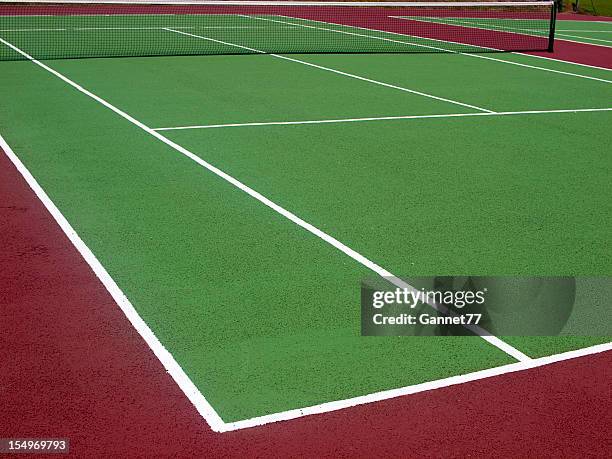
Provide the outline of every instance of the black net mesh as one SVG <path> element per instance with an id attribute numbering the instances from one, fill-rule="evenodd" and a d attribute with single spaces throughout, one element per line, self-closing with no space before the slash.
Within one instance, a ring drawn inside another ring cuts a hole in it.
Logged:
<path id="1" fill-rule="evenodd" d="M 552 50 L 553 2 L 407 3 L 375 2 L 229 2 L 161 3 L 32 3 L 0 2 L 0 60 L 108 57 L 266 53 L 404 53 L 427 52 L 474 52 Z"/>

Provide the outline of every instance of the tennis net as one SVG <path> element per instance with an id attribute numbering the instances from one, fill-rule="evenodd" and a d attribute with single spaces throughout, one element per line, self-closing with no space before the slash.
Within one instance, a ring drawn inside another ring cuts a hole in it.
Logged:
<path id="1" fill-rule="evenodd" d="M 391 53 L 521 51 L 553 50 L 555 10 L 553 1 L 519 2 L 371 2 L 253 1 L 145 2 L 137 1 L 111 2 L 25 2 L 0 0 L 0 60 L 189 55 L 276 53 Z"/>

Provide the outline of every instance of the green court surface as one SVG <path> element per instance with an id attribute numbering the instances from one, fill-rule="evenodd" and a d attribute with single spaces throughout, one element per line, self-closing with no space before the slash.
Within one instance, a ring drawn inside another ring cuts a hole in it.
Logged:
<path id="1" fill-rule="evenodd" d="M 359 257 L 342 251 L 307 223 L 395 275 L 612 275 L 610 180 L 612 169 L 609 128 L 612 123 L 612 72 L 517 54 L 473 55 L 449 54 L 294 54 L 290 55 L 200 56 L 43 61 L 48 70 L 28 61 L 0 62 L 0 133 L 132 303 L 139 314 L 226 423 L 440 379 L 516 362 L 515 358 L 479 337 L 360 337 L 360 281 L 373 273 Z M 609 341 L 609 337 L 509 337 L 507 342 L 530 357 L 541 357 Z M 97 101 L 49 72 L 49 68 L 98 97 Z M 101 101 L 134 118 L 131 122 Z"/>
<path id="2" fill-rule="evenodd" d="M 470 28 L 499 31 L 531 35 L 544 36 L 548 33 L 546 21 L 542 20 L 516 19 L 507 18 L 503 20 L 487 18 L 473 18 L 467 17 L 455 18 L 451 17 L 439 18 L 411 17 L 407 16 L 396 19 L 414 20 L 453 25 Z M 555 29 L 555 37 L 559 39 L 610 47 L 612 47 L 612 21 L 592 21 L 558 20 Z"/>

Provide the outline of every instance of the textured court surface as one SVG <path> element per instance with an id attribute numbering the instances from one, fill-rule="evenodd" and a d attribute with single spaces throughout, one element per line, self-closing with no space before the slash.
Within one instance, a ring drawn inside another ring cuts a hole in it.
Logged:
<path id="1" fill-rule="evenodd" d="M 516 360 L 478 337 L 454 337 L 366 339 L 359 336 L 359 281 L 372 273 L 367 267 L 195 161 L 197 157 L 391 272 L 406 276 L 444 274 L 609 275 L 612 259 L 609 242 L 611 228 L 609 130 L 612 119 L 612 72 L 519 54 L 471 55 L 310 55 L 174 57 L 43 61 L 46 69 L 29 61 L 0 63 L 1 135 L 118 285 L 139 314 L 225 423 L 431 381 L 512 363 Z M 609 337 L 513 338 L 506 341 L 529 357 L 537 358 L 608 342 Z M 50 68 L 90 93 L 86 94 L 49 72 Z M 153 131 L 146 130 L 109 109 L 110 105 Z M 151 133 L 164 135 L 165 143 Z"/>

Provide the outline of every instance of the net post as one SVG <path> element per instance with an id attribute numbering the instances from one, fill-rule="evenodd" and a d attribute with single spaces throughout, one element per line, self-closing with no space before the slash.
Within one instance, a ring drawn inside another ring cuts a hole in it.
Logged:
<path id="1" fill-rule="evenodd" d="M 552 6 L 551 10 L 549 34 L 548 47 L 547 51 L 552 53 L 554 50 L 554 41 L 556 21 L 557 11 L 557 2 L 560 0 L 556 0 Z"/>

